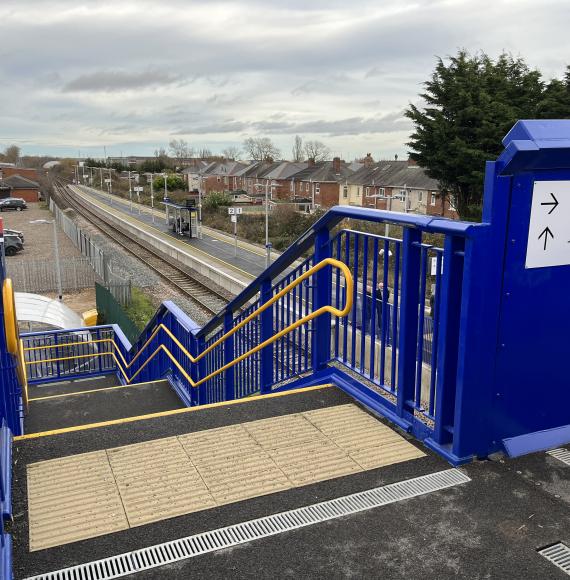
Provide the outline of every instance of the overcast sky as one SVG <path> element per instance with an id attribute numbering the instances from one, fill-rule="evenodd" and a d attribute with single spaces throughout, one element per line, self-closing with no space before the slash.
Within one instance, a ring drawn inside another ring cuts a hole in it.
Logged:
<path id="1" fill-rule="evenodd" d="M 540 68 L 547 78 L 561 75 L 570 58 L 570 0 L 344 0 L 290 0 L 282 3 L 269 0 L 163 0 L 159 1 L 1 0 L 0 85 L 0 148 L 14 141 L 28 154 L 40 153 L 103 156 L 103 145 L 109 154 L 150 154 L 173 138 L 184 138 L 197 148 L 204 145 L 219 153 L 226 145 L 240 145 L 247 136 L 267 135 L 277 143 L 285 157 L 289 157 L 294 134 L 323 141 L 347 160 L 370 151 L 376 159 L 405 153 L 410 126 L 401 114 L 409 102 L 416 101 L 422 85 L 433 69 L 436 55 L 444 57 L 462 48 L 474 51 L 481 49 L 494 56 L 504 49 L 525 58 L 531 66 Z"/>

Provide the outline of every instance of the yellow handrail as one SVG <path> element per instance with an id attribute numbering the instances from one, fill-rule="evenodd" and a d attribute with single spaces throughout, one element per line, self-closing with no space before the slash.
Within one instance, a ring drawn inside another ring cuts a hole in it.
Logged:
<path id="1" fill-rule="evenodd" d="M 2 295 L 4 314 L 4 323 L 7 347 L 8 352 L 16 356 L 17 362 L 16 370 L 22 389 L 22 396 L 26 412 L 28 409 L 28 387 L 23 344 L 19 336 L 19 332 L 16 313 L 14 289 L 11 278 L 5 278 L 2 289 Z"/>
<path id="2" fill-rule="evenodd" d="M 170 358 L 192 387 L 197 387 L 283 337 L 302 325 L 327 312 L 339 318 L 346 316 L 352 308 L 353 282 L 352 275 L 347 265 L 340 261 L 332 258 L 326 258 L 291 282 L 275 295 L 195 357 L 191 355 L 169 329 L 161 323 L 155 329 L 149 338 L 128 364 L 113 338 L 99 339 L 78 343 L 77 342 L 26 348 L 27 351 L 42 349 L 58 348 L 107 342 L 112 344 L 122 360 L 122 365 L 114 351 L 66 357 L 61 357 L 35 361 L 27 361 L 26 365 L 97 356 L 112 356 L 127 383 L 131 383 L 134 379 L 156 355 L 161 349 Z M 167 347 L 161 344 L 157 347 L 133 376 L 129 378 L 123 367 L 128 370 L 159 331 L 163 329 L 192 363 L 198 362 L 216 347 L 248 323 L 270 307 L 278 300 L 309 277 L 326 266 L 332 266 L 340 269 L 344 275 L 346 292 L 346 303 L 342 310 L 326 304 L 315 311 L 301 318 L 263 342 L 196 382 L 189 376 Z"/>

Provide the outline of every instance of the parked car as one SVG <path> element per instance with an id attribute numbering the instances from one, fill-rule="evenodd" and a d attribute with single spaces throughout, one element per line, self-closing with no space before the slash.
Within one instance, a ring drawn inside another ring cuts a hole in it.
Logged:
<path id="1" fill-rule="evenodd" d="M 27 209 L 27 205 L 24 199 L 20 198 L 14 198 L 8 197 L 10 198 L 0 199 L 0 212 L 11 209 L 18 211 L 21 211 Z"/>
<path id="2" fill-rule="evenodd" d="M 18 236 L 4 233 L 4 247 L 6 256 L 14 256 L 19 252 L 23 250 L 24 246 L 22 242 Z"/>
<path id="3" fill-rule="evenodd" d="M 7 235 L 12 235 L 17 236 L 21 241 L 23 245 L 25 241 L 23 232 L 17 230 L 9 229 L 4 229 L 4 234 Z"/>

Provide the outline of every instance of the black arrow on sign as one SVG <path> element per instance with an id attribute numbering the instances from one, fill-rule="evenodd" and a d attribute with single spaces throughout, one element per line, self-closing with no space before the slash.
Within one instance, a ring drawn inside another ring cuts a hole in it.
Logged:
<path id="1" fill-rule="evenodd" d="M 554 240 L 554 236 L 552 232 L 548 226 L 547 226 L 538 237 L 538 239 L 542 238 L 544 235 L 544 246 L 543 250 L 546 251 L 548 238 L 549 234 Z"/>
<path id="2" fill-rule="evenodd" d="M 550 215 L 556 208 L 559 204 L 558 200 L 557 199 L 552 192 L 550 194 L 553 200 L 552 202 L 542 202 L 541 205 L 544 206 L 552 206 L 552 208 L 549 212 L 548 215 Z"/>

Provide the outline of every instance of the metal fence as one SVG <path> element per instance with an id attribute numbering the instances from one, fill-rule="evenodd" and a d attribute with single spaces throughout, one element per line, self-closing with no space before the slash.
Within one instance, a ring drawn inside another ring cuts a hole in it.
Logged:
<path id="1" fill-rule="evenodd" d="M 76 247 L 81 253 L 96 275 L 104 284 L 118 302 L 124 306 L 129 306 L 131 299 L 131 280 L 125 280 L 124 275 L 118 274 L 113 271 L 112 261 L 108 257 L 106 253 L 91 239 L 90 235 L 79 226 L 58 207 L 51 198 L 49 206 L 57 223 Z M 92 287 L 96 279 L 92 277 L 92 282 L 86 286 Z"/>
<path id="2" fill-rule="evenodd" d="M 53 292 L 58 291 L 58 284 L 55 261 L 28 261 L 16 263 L 10 262 L 7 266 L 7 276 L 11 278 L 16 289 L 22 292 Z M 87 258 L 66 258 L 60 261 L 62 291 L 76 291 L 87 288 L 92 288 L 97 280 L 97 275 L 90 262 Z"/>

